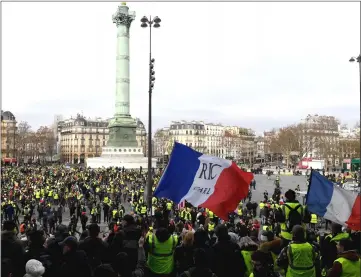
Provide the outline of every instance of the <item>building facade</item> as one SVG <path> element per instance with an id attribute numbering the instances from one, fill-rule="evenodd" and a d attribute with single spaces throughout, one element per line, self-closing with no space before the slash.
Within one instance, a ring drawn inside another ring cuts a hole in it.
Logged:
<path id="1" fill-rule="evenodd" d="M 306 118 L 301 120 L 301 125 L 303 129 L 303 152 L 304 154 L 302 158 L 309 158 L 320 159 L 325 160 L 325 165 L 330 166 L 338 166 L 339 164 L 338 152 L 339 134 L 339 121 L 333 116 L 317 115 L 319 114 L 311 115 L 309 114 Z"/>
<path id="2" fill-rule="evenodd" d="M 338 163 L 341 164 L 342 159 L 359 158 L 360 156 L 360 128 L 349 128 L 345 125 L 339 127 L 339 139 L 338 143 L 339 151 L 339 159 Z"/>
<path id="3" fill-rule="evenodd" d="M 1 156 L 3 161 L 6 162 L 16 162 L 17 152 L 16 148 L 17 130 L 17 122 L 15 116 L 9 111 L 4 111 L 6 112 L 1 111 Z"/>
<path id="4" fill-rule="evenodd" d="M 169 134 L 170 138 L 166 140 L 167 142 L 166 150 L 169 151 L 169 141 L 175 141 L 186 145 L 196 150 L 196 151 L 203 152 L 206 147 L 205 138 L 205 126 L 203 122 L 193 121 L 172 121 L 169 128 Z"/>
<path id="5" fill-rule="evenodd" d="M 108 124 L 109 120 L 99 118 L 91 119 L 78 114 L 75 118 L 66 119 L 58 123 L 58 134 L 57 136 L 60 142 L 60 160 L 67 163 L 85 163 L 86 158 L 99 157 L 102 152 L 102 147 L 106 146 L 108 140 L 109 134 Z M 137 118 L 137 124 L 136 137 L 139 145 L 145 149 L 146 135 L 144 124 Z"/>
<path id="6" fill-rule="evenodd" d="M 155 157 L 160 157 L 164 155 L 170 154 L 174 141 L 187 145 L 195 150 L 208 155 L 217 156 L 223 158 L 232 159 L 238 161 L 243 161 L 247 159 L 252 161 L 255 154 L 255 136 L 253 130 L 242 128 L 235 126 L 225 126 L 219 123 L 206 123 L 202 121 L 188 121 L 183 120 L 179 121 L 172 121 L 169 127 L 163 128 L 157 131 L 154 138 L 155 146 Z"/>

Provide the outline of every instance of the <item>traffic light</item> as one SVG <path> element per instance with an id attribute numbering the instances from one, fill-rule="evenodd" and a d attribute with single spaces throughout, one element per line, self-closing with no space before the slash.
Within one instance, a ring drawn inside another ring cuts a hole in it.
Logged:
<path id="1" fill-rule="evenodd" d="M 150 69 L 149 67 L 150 73 L 149 71 L 150 76 L 149 77 L 150 87 L 151 91 L 154 87 L 155 77 L 154 64 L 155 60 L 153 57 L 150 61 Z"/>

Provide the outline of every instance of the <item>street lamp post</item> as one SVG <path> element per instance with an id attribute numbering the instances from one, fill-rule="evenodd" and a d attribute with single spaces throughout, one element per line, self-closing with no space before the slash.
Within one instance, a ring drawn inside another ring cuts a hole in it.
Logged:
<path id="1" fill-rule="evenodd" d="M 357 56 L 359 57 L 351 57 L 349 61 L 350 62 L 354 62 L 356 61 L 359 65 L 359 75 L 360 89 L 361 91 L 361 55 Z"/>
<path id="2" fill-rule="evenodd" d="M 147 18 L 146 16 L 143 16 L 141 20 L 141 28 L 145 28 L 149 27 L 149 87 L 148 91 L 149 95 L 148 126 L 148 165 L 147 188 L 147 205 L 151 214 L 152 206 L 152 189 L 153 185 L 152 170 L 152 91 L 154 87 L 155 76 L 154 68 L 154 64 L 155 60 L 152 57 L 152 28 L 159 28 L 161 20 L 160 18 L 156 16 L 152 19 L 152 17 Z"/>

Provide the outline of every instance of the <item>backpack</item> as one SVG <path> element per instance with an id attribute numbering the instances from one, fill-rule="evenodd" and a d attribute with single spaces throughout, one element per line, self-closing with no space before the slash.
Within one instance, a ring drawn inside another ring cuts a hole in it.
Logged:
<path id="1" fill-rule="evenodd" d="M 288 215 L 288 219 L 286 219 L 286 227 L 288 232 L 291 232 L 294 226 L 297 225 L 301 225 L 302 223 L 302 215 L 297 210 L 301 207 L 303 207 L 299 204 L 297 205 L 293 208 L 286 204 L 283 205 L 286 207 L 290 210 Z"/>

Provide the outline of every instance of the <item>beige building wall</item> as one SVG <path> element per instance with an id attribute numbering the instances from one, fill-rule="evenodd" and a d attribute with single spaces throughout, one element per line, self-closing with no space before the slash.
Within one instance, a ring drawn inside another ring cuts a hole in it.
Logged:
<path id="1" fill-rule="evenodd" d="M 99 157 L 102 153 L 102 147 L 106 145 L 109 136 L 108 121 L 100 118 L 92 119 L 88 119 L 78 114 L 76 118 L 72 118 L 59 122 L 58 129 L 59 134 L 61 159 L 63 162 L 70 163 L 84 163 L 86 158 Z M 139 120 L 137 120 L 137 127 L 136 136 L 139 146 L 142 146 L 145 150 L 146 135 L 143 123 Z"/>

